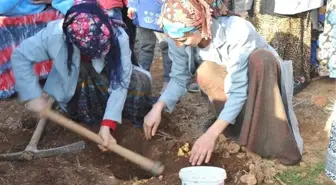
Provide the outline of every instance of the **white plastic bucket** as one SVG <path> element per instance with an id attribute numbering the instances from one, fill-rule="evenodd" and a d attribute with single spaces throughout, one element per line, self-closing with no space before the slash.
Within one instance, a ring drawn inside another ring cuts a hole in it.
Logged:
<path id="1" fill-rule="evenodd" d="M 206 166 L 196 166 L 194 167 L 187 167 L 180 170 L 179 175 L 180 178 L 182 182 L 182 185 L 224 185 L 224 182 L 226 178 L 226 171 L 222 168 Z"/>

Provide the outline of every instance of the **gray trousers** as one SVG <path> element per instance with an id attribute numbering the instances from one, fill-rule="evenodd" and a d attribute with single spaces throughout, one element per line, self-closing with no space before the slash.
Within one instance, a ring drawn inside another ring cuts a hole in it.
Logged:
<path id="1" fill-rule="evenodd" d="M 229 5 L 231 6 L 228 8 L 236 13 L 239 13 L 247 11 L 251 9 L 253 4 L 253 0 L 229 0 L 230 4 Z"/>
<path id="2" fill-rule="evenodd" d="M 150 67 L 153 61 L 156 42 L 157 38 L 159 42 L 159 47 L 161 51 L 162 55 L 163 71 L 163 81 L 168 83 L 170 79 L 169 75 L 171 71 L 172 62 L 170 59 L 168 55 L 168 45 L 167 41 L 166 41 L 163 33 L 159 33 L 145 28 L 138 27 L 137 30 L 139 38 L 138 37 L 139 43 L 139 63 L 145 70 L 150 71 Z"/>

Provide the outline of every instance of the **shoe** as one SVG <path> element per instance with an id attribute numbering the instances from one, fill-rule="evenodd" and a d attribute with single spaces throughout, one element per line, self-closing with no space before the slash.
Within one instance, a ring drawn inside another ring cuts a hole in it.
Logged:
<path id="1" fill-rule="evenodd" d="M 307 87 L 308 84 L 305 78 L 306 77 L 299 77 L 295 79 L 294 80 L 294 86 L 293 95 L 295 95 L 302 91 L 305 87 Z"/>
<path id="2" fill-rule="evenodd" d="M 200 92 L 200 88 L 198 84 L 197 83 L 193 83 L 189 86 L 188 90 L 189 92 L 194 93 L 199 93 Z"/>

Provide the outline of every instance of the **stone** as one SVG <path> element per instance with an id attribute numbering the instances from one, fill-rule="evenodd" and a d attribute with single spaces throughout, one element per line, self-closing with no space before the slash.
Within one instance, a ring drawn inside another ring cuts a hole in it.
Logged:
<path id="1" fill-rule="evenodd" d="M 255 165 L 254 164 L 250 164 L 249 167 L 249 172 L 251 173 L 255 173 Z"/>
<path id="2" fill-rule="evenodd" d="M 252 152 L 247 152 L 246 156 L 250 158 L 254 161 L 260 161 L 262 158 L 258 155 Z"/>
<path id="3" fill-rule="evenodd" d="M 242 153 L 243 152 L 248 152 L 247 148 L 243 146 L 241 148 Z"/>
<path id="4" fill-rule="evenodd" d="M 241 147 L 237 144 L 233 142 L 231 142 L 228 147 L 228 150 L 230 154 L 235 154 L 239 152 L 240 148 Z"/>
<path id="5" fill-rule="evenodd" d="M 328 99 L 326 97 L 322 96 L 315 96 L 312 101 L 313 101 L 313 103 L 317 106 L 321 108 L 325 108 L 328 104 Z"/>
<path id="6" fill-rule="evenodd" d="M 300 162 L 300 167 L 305 168 L 308 166 L 303 162 Z"/>
<path id="7" fill-rule="evenodd" d="M 226 152 L 223 154 L 223 158 L 227 159 L 230 158 L 230 153 L 229 152 Z"/>
<path id="8" fill-rule="evenodd" d="M 253 185 L 257 184 L 257 180 L 255 176 L 256 175 L 251 174 L 248 174 L 241 176 L 240 179 L 241 182 L 246 184 L 249 185 Z"/>
<path id="9" fill-rule="evenodd" d="M 239 153 L 235 156 L 238 156 L 236 157 L 240 159 L 245 158 L 246 154 L 244 153 Z"/>

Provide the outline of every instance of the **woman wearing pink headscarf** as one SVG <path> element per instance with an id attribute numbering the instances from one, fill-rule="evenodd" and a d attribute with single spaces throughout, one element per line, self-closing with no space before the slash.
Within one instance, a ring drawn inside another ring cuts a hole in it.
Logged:
<path id="1" fill-rule="evenodd" d="M 149 110 L 151 106 L 150 96 L 151 84 L 150 74 L 138 67 L 131 57 L 132 52 L 129 46 L 129 38 L 124 29 L 124 24 L 119 20 L 110 18 L 107 14 L 95 0 L 78 0 L 67 12 L 65 18 L 51 22 L 43 29 L 35 35 L 25 40 L 16 48 L 11 57 L 14 75 L 16 80 L 16 88 L 21 101 L 26 101 L 27 109 L 38 113 L 47 106 L 47 98 L 43 94 L 45 93 L 54 98 L 58 104 L 59 110 L 74 120 L 91 126 L 100 125 L 99 135 L 103 138 L 103 146 L 107 146 L 111 142 L 115 142 L 112 133 L 116 128 L 118 124 L 122 123 L 122 117 L 130 120 L 137 126 L 142 126 L 142 119 Z M 37 78 L 32 69 L 32 65 L 48 59 L 52 60 L 52 68 L 42 89 L 39 84 Z"/>

